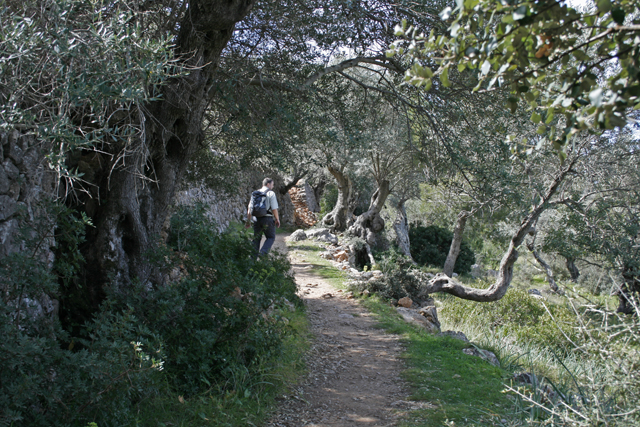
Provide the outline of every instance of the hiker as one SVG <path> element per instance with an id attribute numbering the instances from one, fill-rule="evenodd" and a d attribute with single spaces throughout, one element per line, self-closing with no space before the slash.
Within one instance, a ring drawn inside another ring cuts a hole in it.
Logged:
<path id="1" fill-rule="evenodd" d="M 278 212 L 278 204 L 275 193 L 273 192 L 274 182 L 272 178 L 265 178 L 261 189 L 253 192 L 248 206 L 246 228 L 250 227 L 253 220 L 254 236 L 253 243 L 255 250 L 255 256 L 262 255 L 266 255 L 269 251 L 275 240 L 276 234 L 276 227 L 280 227 L 280 222 Z M 261 249 L 260 244 L 263 232 L 266 239 Z"/>

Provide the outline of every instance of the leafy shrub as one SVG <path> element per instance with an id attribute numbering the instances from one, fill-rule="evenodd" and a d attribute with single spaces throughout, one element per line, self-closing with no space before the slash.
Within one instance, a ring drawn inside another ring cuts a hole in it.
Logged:
<path id="1" fill-rule="evenodd" d="M 288 273 L 290 267 L 285 258 L 276 254 L 257 262 L 252 261 L 252 249 L 246 231 L 238 229 L 221 234 L 215 232 L 215 224 L 206 218 L 203 208 L 184 209 L 178 211 L 171 224 L 170 247 L 161 248 L 149 256 L 173 279 L 163 285 L 135 284 L 129 289 L 108 295 L 93 319 L 71 333 L 63 328 L 55 312 L 55 301 L 65 290 L 57 281 L 66 282 L 74 268 L 54 269 L 62 277 L 55 277 L 46 261 L 35 248 L 42 247 L 42 235 L 35 230 L 25 234 L 33 237 L 28 250 L 0 259 L 0 402 L 0 425 L 57 426 L 85 426 L 91 420 L 102 426 L 126 426 L 134 424 L 142 402 L 151 397 L 171 391 L 183 394 L 194 394 L 210 389 L 233 389 L 235 375 L 252 376 L 266 358 L 278 356 L 287 329 L 282 317 L 284 309 L 296 301 L 294 280 Z M 68 232 L 78 230 L 77 224 L 70 224 Z M 83 260 L 71 257 L 69 265 Z M 76 233 L 74 239 L 82 240 L 82 233 Z"/>
<path id="2" fill-rule="evenodd" d="M 453 233 L 444 228 L 432 225 L 427 227 L 417 224 L 412 224 L 409 231 L 411 254 L 416 262 L 421 265 L 428 265 L 443 268 L 453 239 Z M 454 267 L 454 272 L 461 274 L 469 272 L 472 266 L 475 262 L 475 255 L 467 243 L 463 240 L 461 243 L 460 251 Z"/>
<path id="3" fill-rule="evenodd" d="M 134 407 L 144 394 L 152 393 L 159 381 L 160 366 L 157 361 L 146 357 L 144 343 L 134 344 L 130 338 L 149 334 L 130 312 L 120 313 L 106 313 L 86 326 L 89 333 L 87 338 L 72 338 L 62 329 L 53 309 L 58 288 L 55 278 L 49 271 L 46 264 L 29 252 L 23 252 L 0 259 L 1 294 L 0 301 L 0 394 L 0 425 L 57 426 L 82 425 L 95 417 L 106 420 L 101 425 L 127 425 L 134 413 Z"/>
<path id="4" fill-rule="evenodd" d="M 223 381 L 238 367 L 250 367 L 279 352 L 285 324 L 272 315 L 278 307 L 297 301 L 295 282 L 288 272 L 290 266 L 284 257 L 275 253 L 258 261 L 252 260 L 252 247 L 244 229 L 240 228 L 217 234 L 215 223 L 206 217 L 204 207 L 200 206 L 195 208 L 180 208 L 171 221 L 169 244 L 174 251 L 166 257 L 174 260 L 171 265 L 180 265 L 182 278 L 150 293 L 140 290 L 131 294 L 118 304 L 133 306 L 143 322 L 153 330 L 154 338 L 164 351 L 165 367 L 174 389 L 186 394 L 196 394 L 211 387 L 213 383 Z"/>
<path id="5" fill-rule="evenodd" d="M 368 281 L 356 282 L 353 287 L 359 291 L 367 290 L 372 293 L 376 293 L 383 298 L 388 299 L 399 299 L 404 297 L 408 297 L 417 302 L 420 298 L 420 282 L 413 274 L 415 267 L 409 259 L 395 250 L 391 249 L 386 252 L 378 255 L 379 260 L 378 265 L 384 275 L 378 279 Z"/>

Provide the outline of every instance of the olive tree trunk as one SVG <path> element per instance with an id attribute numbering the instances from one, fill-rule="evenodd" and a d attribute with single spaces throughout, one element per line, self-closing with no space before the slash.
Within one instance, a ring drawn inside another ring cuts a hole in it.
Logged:
<path id="1" fill-rule="evenodd" d="M 458 215 L 449 252 L 446 259 L 443 270 L 443 273 L 450 277 L 452 276 L 456 261 L 459 254 L 463 235 L 467 220 L 472 213 L 467 211 L 461 211 Z"/>
<path id="2" fill-rule="evenodd" d="M 551 199 L 564 179 L 576 163 L 578 156 L 574 155 L 571 161 L 567 161 L 547 189 L 540 203 L 524 218 L 519 227 L 510 240 L 509 246 L 501 261 L 496 282 L 486 289 L 479 289 L 467 287 L 447 275 L 440 273 L 422 285 L 421 294 L 430 294 L 436 292 L 445 292 L 464 299 L 482 302 L 496 301 L 502 298 L 509 288 L 513 275 L 513 267 L 518 258 L 518 248 L 523 242 L 525 238 L 533 229 L 539 217 L 548 207 Z"/>
<path id="3" fill-rule="evenodd" d="M 405 200 L 401 198 L 395 207 L 396 211 L 396 215 L 393 226 L 396 236 L 396 242 L 401 253 L 413 260 L 410 250 L 410 242 L 407 216 L 405 206 Z"/>
<path id="4" fill-rule="evenodd" d="M 124 290 L 134 279 L 151 287 L 162 282 L 162 278 L 148 261 L 146 255 L 158 240 L 166 220 L 178 186 L 191 156 L 203 139 L 202 122 L 214 82 L 213 75 L 222 51 L 232 35 L 235 23 L 243 19 L 253 6 L 254 0 L 231 0 L 227 1 L 193 1 L 189 4 L 175 41 L 175 58 L 189 70 L 188 75 L 172 79 L 162 89 L 162 99 L 141 108 L 145 113 L 138 118 L 144 130 L 142 137 L 117 147 L 113 146 L 112 152 L 105 154 L 102 163 L 103 180 L 99 183 L 100 205 L 92 216 L 95 227 L 89 230 L 84 255 L 87 261 L 83 279 L 88 286 L 87 297 L 99 303 L 105 285 L 109 284 L 117 290 Z"/>
<path id="5" fill-rule="evenodd" d="M 575 259 L 573 258 L 566 258 L 566 260 L 565 265 L 570 274 L 571 280 L 572 282 L 577 283 L 578 279 L 580 275 L 580 271 L 579 270 L 575 264 Z"/>
<path id="6" fill-rule="evenodd" d="M 547 281 L 551 290 L 554 292 L 558 293 L 559 289 L 555 281 L 552 269 L 546 261 L 542 257 L 536 249 L 533 243 L 529 243 L 527 246 L 533 255 L 536 260 L 544 270 L 546 275 Z"/>
<path id="7" fill-rule="evenodd" d="M 347 229 L 347 225 L 349 214 L 349 204 L 353 194 L 353 183 L 349 176 L 345 172 L 343 167 L 338 168 L 331 166 L 327 166 L 328 170 L 336 180 L 338 187 L 338 198 L 333 210 L 326 215 L 323 220 L 323 224 L 335 232 L 344 231 Z"/>
<path id="8" fill-rule="evenodd" d="M 384 230 L 384 221 L 380 215 L 380 213 L 390 193 L 390 184 L 388 180 L 382 180 L 372 196 L 368 210 L 357 217 L 354 223 L 349 229 L 350 234 L 361 238 L 366 241 L 369 245 L 375 245 L 377 233 Z"/>

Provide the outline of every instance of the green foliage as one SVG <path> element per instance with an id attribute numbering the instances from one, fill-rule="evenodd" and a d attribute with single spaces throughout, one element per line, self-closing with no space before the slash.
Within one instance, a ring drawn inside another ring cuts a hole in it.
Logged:
<path id="1" fill-rule="evenodd" d="M 40 1 L 28 0 L 24 2 L 9 2 L 0 8 L 0 48 L 4 58 L 0 73 L 0 130 L 26 129 L 35 134 L 48 150 L 46 156 L 52 168 L 62 177 L 69 179 L 80 179 L 84 173 L 70 167 L 67 163 L 69 153 L 81 149 L 92 149 L 102 144 L 115 144 L 122 149 L 132 137 L 144 131 L 136 112 L 127 118 L 117 111 L 136 110 L 140 104 L 159 99 L 158 88 L 168 77 L 178 75 L 180 71 L 171 60 L 171 40 L 167 37 L 149 37 L 149 26 L 144 24 L 142 14 L 135 14 L 132 8 L 121 2 L 88 2 L 78 0 Z"/>
<path id="2" fill-rule="evenodd" d="M 396 35 L 412 40 L 405 50 L 411 58 L 419 59 L 407 73 L 406 79 L 412 84 L 429 89 L 436 74 L 444 86 L 451 86 L 450 76 L 457 71 L 472 70 L 478 80 L 475 90 L 491 90 L 497 85 L 507 87 L 511 93 L 506 106 L 514 113 L 520 101 L 525 101 L 531 111 L 530 120 L 539 126 L 538 132 L 552 142 L 562 158 L 566 157 L 563 150 L 574 134 L 585 129 L 610 129 L 624 127 L 628 120 L 626 116 L 631 108 L 640 109 L 640 51 L 637 0 L 598 1 L 597 6 L 580 11 L 556 0 L 507 2 L 495 0 L 458 1 L 455 10 L 448 6 L 439 15 L 450 23 L 449 34 L 432 31 L 426 37 L 404 22 L 396 28 Z M 405 42 L 395 42 L 387 55 L 404 54 Z"/>
<path id="3" fill-rule="evenodd" d="M 527 342 L 542 346 L 551 347 L 557 351 L 567 351 L 570 344 L 558 326 L 570 337 L 575 338 L 577 333 L 575 329 L 576 315 L 570 308 L 564 305 L 549 305 L 545 306 L 541 300 L 530 295 L 525 291 L 511 288 L 504 297 L 498 301 L 490 303 L 480 303 L 447 296 L 443 296 L 445 304 L 441 311 L 442 317 L 447 319 L 453 326 L 467 322 L 488 325 L 492 333 L 500 335 L 506 334 L 520 342 Z M 476 284 L 475 287 L 482 287 L 482 284 Z"/>
<path id="4" fill-rule="evenodd" d="M 55 312 L 55 298 L 59 287 L 43 261 L 24 252 L 12 254 L 0 260 L 1 293 L 0 304 L 0 332 L 3 338 L 0 344 L 0 397 L 0 425 L 58 426 L 83 425 L 94 417 L 103 420 L 100 425 L 108 426 L 127 425 L 134 413 L 135 406 L 145 394 L 153 393 L 158 384 L 161 365 L 147 355 L 147 348 L 141 343 L 132 343 L 130 338 L 149 334 L 148 330 L 139 324 L 131 311 L 119 313 L 103 313 L 99 318 L 87 325 L 88 337 L 79 339 L 73 338 L 61 328 Z"/>
<path id="5" fill-rule="evenodd" d="M 354 286 L 356 290 L 360 291 L 367 290 L 372 293 L 374 293 L 387 300 L 408 297 L 415 301 L 420 301 L 420 281 L 411 273 L 415 267 L 409 259 L 395 250 L 391 249 L 383 253 L 378 255 L 378 265 L 384 275 L 377 279 L 361 282 L 356 282 Z"/>
<path id="6" fill-rule="evenodd" d="M 338 189 L 336 185 L 332 184 L 327 184 L 324 189 L 322 196 L 319 202 L 321 210 L 320 214 L 323 216 L 330 212 L 336 204 L 338 199 Z"/>
<path id="7" fill-rule="evenodd" d="M 93 226 L 91 221 L 84 212 L 77 213 L 66 207 L 61 205 L 53 205 L 50 210 L 55 217 L 56 231 L 54 235 L 56 244 L 56 254 L 53 267 L 53 271 L 63 283 L 68 284 L 71 280 L 78 272 L 85 261 L 78 247 L 85 241 L 85 231 L 87 226 Z"/>
<path id="8" fill-rule="evenodd" d="M 187 395 L 193 395 L 208 389 L 215 383 L 227 378 L 240 368 L 250 370 L 263 359 L 278 354 L 285 329 L 279 310 L 297 301 L 295 281 L 288 273 L 289 269 L 286 259 L 276 253 L 257 262 L 252 261 L 252 248 L 243 228 L 238 228 L 218 235 L 214 222 L 206 217 L 204 207 L 200 206 L 195 208 L 180 207 L 171 220 L 169 246 L 177 252 L 164 254 L 173 261 L 166 266 L 180 272 L 180 278 L 152 292 L 146 292 L 142 286 L 123 297 L 116 295 L 112 297 L 116 306 L 134 307 L 139 319 L 153 331 L 152 340 L 163 349 L 165 368 L 173 388 Z"/>
<path id="9" fill-rule="evenodd" d="M 445 263 L 453 238 L 453 233 L 446 229 L 432 225 L 427 227 L 413 223 L 409 230 L 409 234 L 411 249 L 411 253 L 415 261 L 421 265 L 429 265 L 442 268 Z M 463 240 L 460 246 L 460 251 L 454 267 L 454 272 L 461 274 L 469 272 L 472 266 L 475 262 L 475 255 L 467 243 Z"/>
<path id="10" fill-rule="evenodd" d="M 58 278 L 50 270 L 39 249 L 48 234 L 39 234 L 37 228 L 23 234 L 32 238 L 24 244 L 29 249 L 0 259 L 0 329 L 3 339 L 0 343 L 0 425 L 58 426 L 83 425 L 93 419 L 101 426 L 131 426 L 145 401 L 167 393 L 194 395 L 208 390 L 217 393 L 236 392 L 235 386 L 246 386 L 246 381 L 234 381 L 240 375 L 251 377 L 265 367 L 265 361 L 281 354 L 283 340 L 290 331 L 286 318 L 297 299 L 288 263 L 282 256 L 275 255 L 259 262 L 252 261 L 250 241 L 242 228 L 218 235 L 213 223 L 205 217 L 203 208 L 192 209 L 179 209 L 171 224 L 170 243 L 176 246 L 150 254 L 175 278 L 157 289 L 141 284 L 111 293 L 91 320 L 70 331 L 63 329 L 56 312 L 56 301 L 64 290 L 58 284 L 73 275 L 73 263 L 82 261 L 72 256 L 60 259 L 71 267 L 53 270 L 69 273 Z M 62 242 L 75 245 L 82 243 L 81 222 L 69 211 L 60 207 L 56 212 L 69 222 L 64 227 L 69 233 Z M 46 232 L 51 224 L 45 219 L 43 228 Z M 74 254 L 74 248 L 66 248 L 67 253 Z"/>

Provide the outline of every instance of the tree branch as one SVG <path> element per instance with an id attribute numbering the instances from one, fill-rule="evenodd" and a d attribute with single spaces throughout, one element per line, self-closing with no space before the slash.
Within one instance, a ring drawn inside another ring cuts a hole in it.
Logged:
<path id="1" fill-rule="evenodd" d="M 521 223 L 520 227 L 512 237 L 509 247 L 501 261 L 496 282 L 486 289 L 469 288 L 442 273 L 438 274 L 422 287 L 421 293 L 426 294 L 437 292 L 445 292 L 463 299 L 484 302 L 497 301 L 505 295 L 510 285 L 513 275 L 513 266 L 518 258 L 518 253 L 517 249 L 521 244 L 539 217 L 549 205 L 550 200 L 556 192 L 564 179 L 570 173 L 580 156 L 575 152 L 571 160 L 566 162 L 547 189 L 541 201 L 534 209 Z"/>

